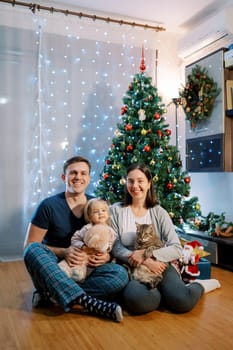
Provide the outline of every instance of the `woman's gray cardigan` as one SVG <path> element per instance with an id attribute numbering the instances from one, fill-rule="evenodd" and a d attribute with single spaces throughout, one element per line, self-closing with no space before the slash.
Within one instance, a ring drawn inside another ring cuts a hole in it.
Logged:
<path id="1" fill-rule="evenodd" d="M 153 251 L 153 256 L 160 261 L 166 262 L 170 262 L 177 259 L 181 257 L 182 247 L 174 226 L 170 217 L 167 211 L 159 205 L 157 205 L 154 207 L 149 209 L 151 220 L 156 232 L 161 240 L 165 245 L 164 247 L 157 249 Z M 133 247 L 128 248 L 124 246 L 121 242 L 121 233 L 123 230 L 123 213 L 125 209 L 120 203 L 116 203 L 110 206 L 111 219 L 113 228 L 117 234 L 117 238 L 112 250 L 112 255 L 118 259 L 123 262 L 128 262 L 128 256 L 132 253 Z"/>

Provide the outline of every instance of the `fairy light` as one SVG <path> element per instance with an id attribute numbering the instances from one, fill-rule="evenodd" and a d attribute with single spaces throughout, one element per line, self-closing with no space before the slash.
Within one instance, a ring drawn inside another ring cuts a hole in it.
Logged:
<path id="1" fill-rule="evenodd" d="M 38 66 L 39 73 L 34 80 L 39 89 L 38 104 L 42 107 L 41 111 L 36 110 L 33 116 L 36 127 L 32 139 L 33 147 L 30 151 L 33 164 L 30 174 L 32 186 L 30 191 L 31 197 L 28 205 L 35 205 L 43 198 L 56 192 L 61 186 L 60 175 L 63 161 L 74 154 L 80 154 L 87 157 L 92 165 L 92 182 L 90 186 L 90 193 L 93 193 L 106 156 L 118 122 L 121 121 L 120 109 L 122 104 L 122 98 L 138 68 L 140 57 L 138 46 L 142 45 L 136 41 L 137 36 L 126 33 L 122 34 L 120 43 L 113 40 L 111 31 L 101 26 L 91 28 L 84 24 L 76 27 L 75 32 L 72 23 L 68 25 L 64 24 L 63 35 L 59 35 L 59 40 L 55 39 L 48 41 L 50 47 L 43 46 Z M 36 28 L 36 45 L 40 45 L 40 40 L 46 40 L 44 32 L 40 39 L 41 31 Z M 147 67 L 153 67 L 152 60 L 152 51 L 148 50 L 146 54 L 147 58 Z M 87 31 L 92 31 L 91 40 L 85 37 Z M 95 35 L 99 38 L 93 41 L 92 39 Z M 148 68 L 147 74 L 152 75 Z"/>

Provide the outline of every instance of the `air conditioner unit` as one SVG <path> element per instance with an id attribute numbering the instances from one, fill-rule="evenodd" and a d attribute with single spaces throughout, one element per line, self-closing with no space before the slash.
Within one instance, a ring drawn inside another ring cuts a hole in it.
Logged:
<path id="1" fill-rule="evenodd" d="M 182 38 L 180 40 L 178 43 L 178 55 L 186 61 L 193 59 L 197 59 L 221 48 L 227 47 L 233 43 L 233 7 L 230 7 L 223 10 L 214 16 L 209 18 L 191 31 Z"/>

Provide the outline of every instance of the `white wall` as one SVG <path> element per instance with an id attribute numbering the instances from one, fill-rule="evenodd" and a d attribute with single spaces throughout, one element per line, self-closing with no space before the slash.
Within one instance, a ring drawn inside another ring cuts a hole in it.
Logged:
<path id="1" fill-rule="evenodd" d="M 191 173 L 191 196 L 197 195 L 199 198 L 203 215 L 206 216 L 211 210 L 217 214 L 224 212 L 226 217 L 226 221 L 233 221 L 233 172 L 226 172 L 224 173 Z"/>

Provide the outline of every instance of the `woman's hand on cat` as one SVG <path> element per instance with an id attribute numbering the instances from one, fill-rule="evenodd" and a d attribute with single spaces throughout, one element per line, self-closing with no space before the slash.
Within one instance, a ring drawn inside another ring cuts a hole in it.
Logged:
<path id="1" fill-rule="evenodd" d="M 162 274 L 165 270 L 167 266 L 167 264 L 163 262 L 156 260 L 152 258 L 147 258 L 149 259 L 144 260 L 143 265 L 144 265 L 152 272 L 156 274 Z"/>
<path id="2" fill-rule="evenodd" d="M 136 250 L 131 253 L 128 258 L 128 261 L 131 266 L 136 267 L 142 264 L 145 258 L 144 259 L 144 254 L 145 250 L 144 249 L 142 250 Z"/>

